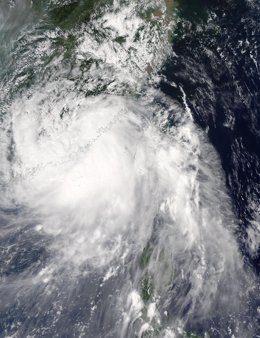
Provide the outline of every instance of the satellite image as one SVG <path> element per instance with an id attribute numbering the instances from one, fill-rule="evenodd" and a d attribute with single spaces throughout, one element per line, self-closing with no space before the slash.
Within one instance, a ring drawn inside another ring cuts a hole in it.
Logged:
<path id="1" fill-rule="evenodd" d="M 260 40 L 260 0 L 0 0 L 0 338 L 260 338 Z"/>

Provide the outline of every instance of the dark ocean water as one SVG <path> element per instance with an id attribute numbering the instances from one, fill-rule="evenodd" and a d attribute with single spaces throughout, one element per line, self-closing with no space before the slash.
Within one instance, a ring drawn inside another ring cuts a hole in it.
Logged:
<path id="1" fill-rule="evenodd" d="M 259 72 L 260 36 L 259 20 L 260 16 L 260 6 L 259 1 L 194 1 L 183 1 L 180 10 L 180 18 L 173 45 L 174 56 L 170 59 L 163 71 L 166 81 L 162 81 L 161 87 L 164 92 L 171 97 L 181 99 L 183 95 L 181 89 L 185 92 L 188 105 L 197 124 L 207 132 L 210 140 L 219 154 L 226 177 L 226 183 L 232 197 L 235 211 L 240 221 L 240 228 L 237 234 L 245 260 L 249 262 L 256 273 L 260 274 L 260 247 L 255 246 L 253 251 L 249 248 L 250 244 L 247 234 L 247 229 L 253 227 L 259 235 L 259 229 L 255 229 L 254 221 L 259 217 L 260 183 L 260 80 Z M 172 81 L 177 87 L 171 86 Z"/>

